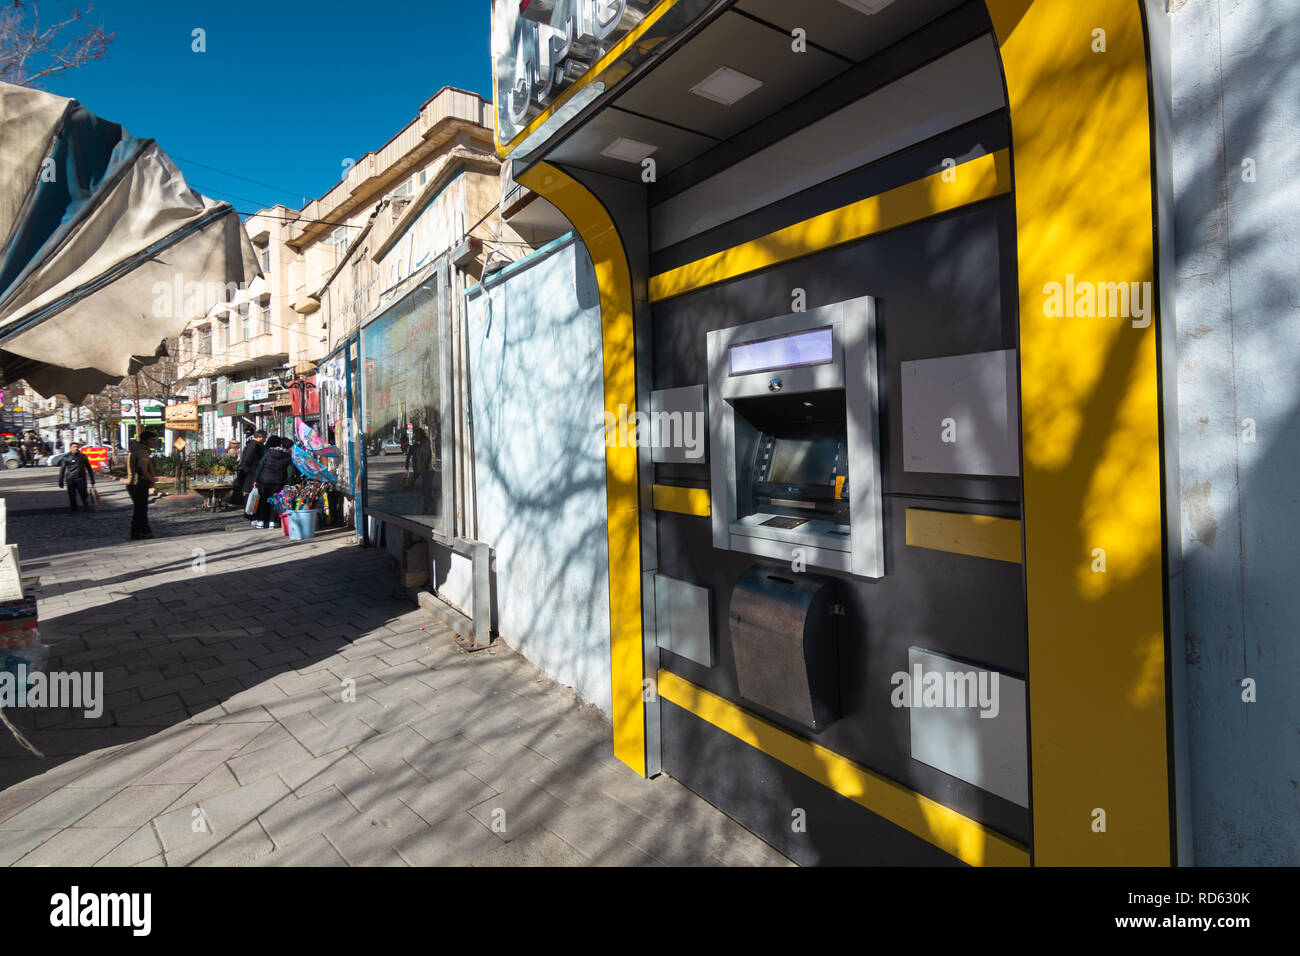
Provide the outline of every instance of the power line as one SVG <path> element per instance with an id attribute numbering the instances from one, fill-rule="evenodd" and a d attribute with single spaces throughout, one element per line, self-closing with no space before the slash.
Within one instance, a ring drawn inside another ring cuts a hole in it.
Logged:
<path id="1" fill-rule="evenodd" d="M 348 223 L 331 221 L 319 219 L 300 218 L 277 216 L 271 216 L 262 211 L 254 212 L 236 211 L 241 217 L 251 217 L 256 216 L 267 219 L 291 223 L 318 224 L 360 229 L 365 227 Z M 256 202 L 257 200 L 249 199 L 248 201 Z"/>
<path id="2" fill-rule="evenodd" d="M 259 204 L 260 200 L 252 197 L 243 196 L 211 187 L 207 187 L 197 183 L 189 183 L 193 188 L 204 193 L 212 193 Z"/>
<path id="3" fill-rule="evenodd" d="M 180 157 L 174 154 L 168 154 L 175 160 L 215 172 L 253 184 L 300 197 L 304 195 L 303 193 L 244 177 L 237 174 Z"/>

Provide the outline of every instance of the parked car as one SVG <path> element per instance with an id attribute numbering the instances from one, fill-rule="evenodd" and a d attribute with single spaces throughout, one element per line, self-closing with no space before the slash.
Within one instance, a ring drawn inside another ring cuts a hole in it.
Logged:
<path id="1" fill-rule="evenodd" d="M 400 442 L 395 439 L 389 438 L 382 441 L 381 446 L 381 454 L 385 456 L 391 454 L 402 454 L 402 450 Z"/>
<path id="2" fill-rule="evenodd" d="M 5 469 L 16 469 L 22 467 L 22 455 L 17 449 L 10 447 L 3 452 L 3 465 Z"/>
<path id="3" fill-rule="evenodd" d="M 70 456 L 71 452 L 62 452 L 47 457 L 42 463 L 50 466 L 59 467 Z"/>

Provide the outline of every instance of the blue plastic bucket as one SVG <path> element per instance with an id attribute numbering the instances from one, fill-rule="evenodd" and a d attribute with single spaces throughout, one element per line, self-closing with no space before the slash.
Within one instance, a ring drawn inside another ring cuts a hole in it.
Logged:
<path id="1" fill-rule="evenodd" d="M 313 538 L 316 528 L 316 516 L 320 513 L 319 509 L 309 509 L 307 510 L 296 510 L 287 512 L 289 537 L 292 540 L 301 540 Z"/>

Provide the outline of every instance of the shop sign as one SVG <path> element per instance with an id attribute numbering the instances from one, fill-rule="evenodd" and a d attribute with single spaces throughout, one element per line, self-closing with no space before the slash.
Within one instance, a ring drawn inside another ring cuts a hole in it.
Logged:
<path id="1" fill-rule="evenodd" d="M 269 379 L 262 379 L 247 383 L 248 387 L 245 397 L 249 400 L 266 400 L 269 396 L 270 384 Z"/>
<path id="2" fill-rule="evenodd" d="M 100 446 L 89 445 L 81 447 L 81 452 L 85 454 L 91 465 L 95 470 L 102 471 L 106 471 L 110 465 L 110 458 L 111 450 L 106 446 Z"/>
<path id="3" fill-rule="evenodd" d="M 221 398 L 225 402 L 236 402 L 246 400 L 246 382 L 232 382 L 227 385 L 225 395 Z"/>
<path id="4" fill-rule="evenodd" d="M 504 41 L 496 46 L 497 123 L 502 143 L 510 141 L 641 20 L 659 0 L 531 0 L 525 5 L 513 0 L 498 0 L 496 22 L 504 33 Z"/>
<path id="5" fill-rule="evenodd" d="M 161 418 L 163 412 L 164 404 L 161 400 L 144 399 L 140 400 L 140 417 Z M 121 403 L 121 416 L 126 417 L 136 417 L 136 400 L 123 399 Z"/>
<path id="6" fill-rule="evenodd" d="M 198 416 L 197 403 L 187 402 L 167 406 L 165 410 L 165 417 L 167 428 L 174 430 L 198 430 Z"/>

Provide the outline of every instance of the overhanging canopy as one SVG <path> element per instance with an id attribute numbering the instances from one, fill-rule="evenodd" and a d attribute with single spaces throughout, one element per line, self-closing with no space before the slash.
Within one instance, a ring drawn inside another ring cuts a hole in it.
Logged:
<path id="1" fill-rule="evenodd" d="M 185 306 L 192 296 L 172 294 L 175 289 L 234 289 L 261 275 L 252 246 L 234 208 L 191 190 L 173 161 L 152 140 L 132 138 L 120 125 L 98 118 L 74 100 L 0 82 L 0 302 L 0 368 L 8 382 L 21 378 L 42 395 L 62 394 L 75 402 L 134 371 L 132 360 L 149 364 L 165 339 L 178 335 L 192 318 Z"/>

